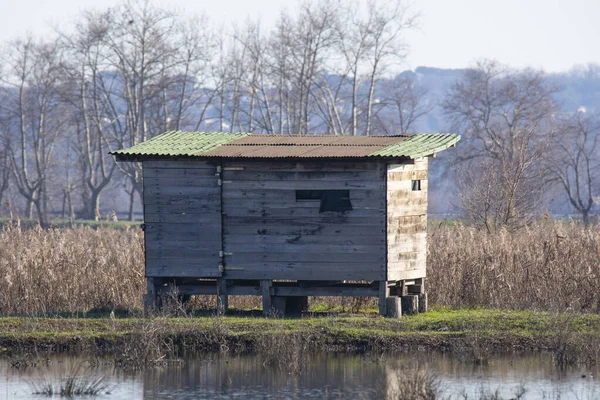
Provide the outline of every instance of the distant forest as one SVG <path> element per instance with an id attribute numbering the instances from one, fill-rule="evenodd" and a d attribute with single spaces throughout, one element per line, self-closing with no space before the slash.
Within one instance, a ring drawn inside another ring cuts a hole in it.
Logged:
<path id="1" fill-rule="evenodd" d="M 136 144 L 168 130 L 217 131 L 292 134 L 379 135 L 413 132 L 456 132 L 463 136 L 460 145 L 432 162 L 430 212 L 464 216 L 486 225 L 490 229 L 518 224 L 545 213 L 577 214 L 587 222 L 593 217 L 597 190 L 598 153 L 596 149 L 600 107 L 600 65 L 579 66 L 558 75 L 536 70 L 516 70 L 492 60 L 478 60 L 467 70 L 448 70 L 425 67 L 399 73 L 410 51 L 404 33 L 418 25 L 418 14 L 401 0 L 360 3 L 325 0 L 302 4 L 294 14 L 283 12 L 270 31 L 263 29 L 258 21 L 231 28 L 216 25 L 210 18 L 181 15 L 147 1 L 129 2 L 101 11 L 84 12 L 67 28 L 49 37 L 26 37 L 4 44 L 0 61 L 0 215 L 39 219 L 44 227 L 54 218 L 102 219 L 117 212 L 120 218 L 133 219 L 140 208 L 141 167 L 133 163 L 116 163 L 107 152 Z"/>

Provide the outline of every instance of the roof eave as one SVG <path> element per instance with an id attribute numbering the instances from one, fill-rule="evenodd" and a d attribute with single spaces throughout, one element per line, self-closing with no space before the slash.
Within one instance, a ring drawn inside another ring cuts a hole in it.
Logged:
<path id="1" fill-rule="evenodd" d="M 196 156 L 186 155 L 171 155 L 149 154 L 134 154 L 112 153 L 112 154 L 117 162 L 136 162 L 149 161 L 170 160 L 174 160 L 178 159 L 189 160 L 196 159 Z"/>
<path id="2" fill-rule="evenodd" d="M 151 155 L 112 153 L 117 162 L 142 162 L 147 161 L 180 160 L 191 160 L 220 161 L 224 160 L 231 161 L 241 161 L 245 160 L 260 161 L 272 160 L 281 161 L 292 160 L 297 162 L 305 160 L 310 161 L 350 160 L 355 161 L 370 162 L 382 160 L 387 161 L 409 161 L 414 158 L 407 156 L 350 156 L 328 157 L 225 157 L 215 156 L 193 155 Z"/>

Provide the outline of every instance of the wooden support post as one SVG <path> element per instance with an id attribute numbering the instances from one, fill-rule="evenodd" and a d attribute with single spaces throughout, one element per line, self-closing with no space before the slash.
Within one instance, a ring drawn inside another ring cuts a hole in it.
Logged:
<path id="1" fill-rule="evenodd" d="M 391 318 L 400 318 L 402 314 L 402 311 L 401 298 L 396 296 L 391 296 L 386 299 L 386 317 Z"/>
<path id="2" fill-rule="evenodd" d="M 218 278 L 216 283 L 217 285 L 217 314 L 221 315 L 227 312 L 228 308 L 228 301 L 227 280 Z"/>
<path id="3" fill-rule="evenodd" d="M 417 295 L 421 294 L 425 292 L 424 278 L 420 278 L 415 280 L 413 285 L 409 286 L 408 287 L 408 293 L 404 294 L 404 295 L 409 294 L 413 294 Z"/>
<path id="4" fill-rule="evenodd" d="M 302 312 L 306 311 L 308 308 L 308 296 L 271 296 L 271 315 L 274 313 L 276 317 L 286 317 L 299 318 L 302 316 Z"/>
<path id="5" fill-rule="evenodd" d="M 260 282 L 262 297 L 263 315 L 267 316 L 270 312 L 272 307 L 271 294 L 272 280 L 261 280 Z"/>
<path id="6" fill-rule="evenodd" d="M 302 313 L 308 310 L 308 296 L 291 296 L 287 298 L 286 311 L 286 317 L 290 317 L 299 318 L 302 316 Z"/>
<path id="7" fill-rule="evenodd" d="M 380 315 L 385 316 L 386 314 L 386 300 L 389 296 L 390 291 L 387 284 L 387 281 L 379 281 L 379 311 Z"/>
<path id="8" fill-rule="evenodd" d="M 427 293 L 422 293 L 418 295 L 418 312 L 421 313 L 426 313 L 428 308 L 428 304 Z"/>
<path id="9" fill-rule="evenodd" d="M 401 306 L 403 314 L 410 315 L 414 315 L 418 313 L 419 309 L 419 295 L 408 295 L 401 297 Z"/>
<path id="10" fill-rule="evenodd" d="M 271 296 L 271 306 L 269 314 L 272 316 L 279 318 L 282 318 L 286 316 L 286 309 L 288 298 L 281 296 Z"/>
<path id="11" fill-rule="evenodd" d="M 155 285 L 154 278 L 148 277 L 147 280 L 147 292 L 144 296 L 143 303 L 144 301 L 144 313 L 147 315 L 151 314 L 155 309 L 157 304 L 156 299 L 156 289 Z"/>
<path id="12" fill-rule="evenodd" d="M 397 295 L 400 296 L 406 296 L 408 293 L 408 289 L 405 281 L 403 280 L 396 282 L 397 288 Z"/>

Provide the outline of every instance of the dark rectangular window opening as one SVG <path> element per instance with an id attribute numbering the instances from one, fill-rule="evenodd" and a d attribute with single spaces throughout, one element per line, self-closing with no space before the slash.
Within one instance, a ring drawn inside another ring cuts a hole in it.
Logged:
<path id="1" fill-rule="evenodd" d="M 296 201 L 320 201 L 320 207 L 319 212 L 333 211 L 340 212 L 352 210 L 352 207 L 349 195 L 349 190 L 296 190 Z"/>
<path id="2" fill-rule="evenodd" d="M 421 191 L 421 180 L 412 180 L 412 191 Z"/>

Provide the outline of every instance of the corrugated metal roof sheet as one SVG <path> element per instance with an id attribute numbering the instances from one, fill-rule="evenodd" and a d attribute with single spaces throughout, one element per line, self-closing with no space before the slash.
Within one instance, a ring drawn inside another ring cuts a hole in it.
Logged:
<path id="1" fill-rule="evenodd" d="M 311 135 L 307 136 L 287 135 L 271 135 L 240 133 L 221 133 L 181 132 L 177 131 L 164 133 L 128 149 L 118 150 L 111 153 L 126 158 L 126 156 L 186 156 L 220 158 L 350 158 L 377 157 L 395 158 L 404 157 L 417 158 L 435 153 L 454 145 L 461 139 L 458 134 L 426 134 L 375 136 L 325 136 Z"/>
<path id="2" fill-rule="evenodd" d="M 337 136 L 327 135 L 317 136 L 259 135 L 251 135 L 231 143 L 229 145 L 266 145 L 275 146 L 284 145 L 307 146 L 315 145 L 324 146 L 385 146 L 393 144 L 406 139 L 410 135 L 386 136 Z"/>
<path id="3" fill-rule="evenodd" d="M 203 157 L 252 158 L 302 158 L 329 157 L 333 158 L 346 157 L 365 157 L 377 150 L 384 149 L 386 146 L 378 145 L 350 146 L 346 145 L 334 146 L 329 145 L 325 146 L 321 145 L 242 145 L 233 144 L 222 146 L 202 154 Z"/>
<path id="4" fill-rule="evenodd" d="M 393 157 L 405 157 L 416 158 L 425 156 L 439 152 L 455 145 L 460 139 L 460 135 L 456 134 L 416 134 L 408 139 L 386 147 L 371 154 L 368 156 Z"/>
<path id="5" fill-rule="evenodd" d="M 159 135 L 153 138 L 128 148 L 111 152 L 111 154 L 116 155 L 161 156 L 194 156 L 222 145 L 249 135 L 248 133 L 193 132 L 171 131 Z"/>

